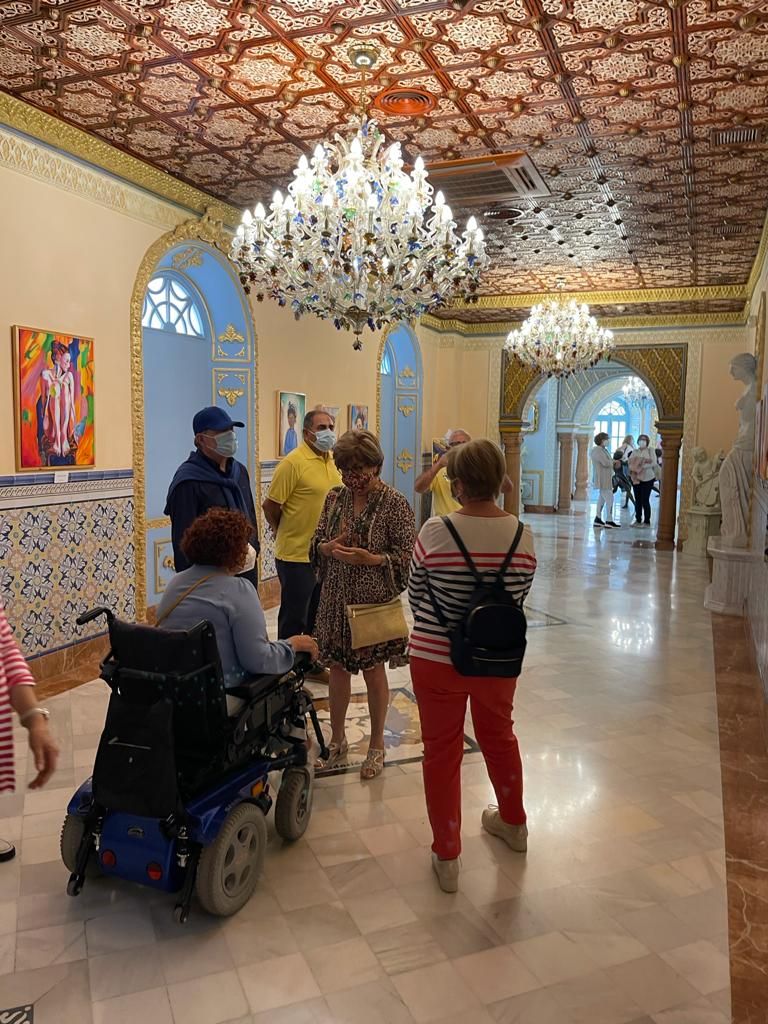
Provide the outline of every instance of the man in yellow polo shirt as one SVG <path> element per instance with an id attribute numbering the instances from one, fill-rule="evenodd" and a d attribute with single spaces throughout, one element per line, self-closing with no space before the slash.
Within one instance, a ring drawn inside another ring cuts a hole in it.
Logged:
<path id="1" fill-rule="evenodd" d="M 431 491 L 432 495 L 432 509 L 431 513 L 433 517 L 450 515 L 461 507 L 459 503 L 453 496 L 450 482 L 447 475 L 447 453 L 445 453 L 427 470 L 418 477 L 414 485 L 416 493 L 422 494 Z M 471 440 L 471 436 L 464 430 L 459 428 L 448 431 L 445 439 L 449 449 L 456 447 Z M 505 475 L 502 485 L 502 493 L 506 493 L 513 488 L 509 477 Z"/>
<path id="2" fill-rule="evenodd" d="M 302 443 L 285 457 L 276 468 L 266 499 L 262 506 L 266 518 L 276 538 L 276 567 L 281 586 L 281 602 L 278 619 L 278 639 L 312 632 L 319 596 L 319 587 L 309 560 L 309 547 L 319 519 L 325 499 L 330 489 L 341 484 L 341 478 L 331 454 L 336 441 L 333 418 L 326 412 L 312 409 L 304 418 Z"/>

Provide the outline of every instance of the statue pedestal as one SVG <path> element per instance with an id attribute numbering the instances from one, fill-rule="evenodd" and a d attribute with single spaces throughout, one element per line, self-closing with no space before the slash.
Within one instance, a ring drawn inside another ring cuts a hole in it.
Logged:
<path id="1" fill-rule="evenodd" d="M 688 533 L 684 547 L 685 553 L 703 557 L 707 557 L 707 547 L 710 537 L 718 537 L 720 532 L 721 514 L 720 510 L 709 510 L 693 508 L 687 512 L 688 524 Z"/>
<path id="2" fill-rule="evenodd" d="M 721 614 L 740 616 L 744 614 L 746 600 L 748 595 L 753 564 L 758 560 L 758 555 L 749 548 L 735 548 L 725 546 L 721 537 L 711 537 L 708 542 L 707 553 L 713 560 L 712 583 L 708 586 L 705 594 L 704 607 L 713 612 Z"/>

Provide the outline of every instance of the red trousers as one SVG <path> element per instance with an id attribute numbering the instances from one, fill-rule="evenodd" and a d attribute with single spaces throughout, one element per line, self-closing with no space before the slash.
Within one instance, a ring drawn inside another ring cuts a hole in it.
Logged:
<path id="1" fill-rule="evenodd" d="M 466 677 L 456 672 L 453 666 L 411 656 L 410 667 L 414 691 L 418 704 L 424 748 L 423 773 L 427 808 L 434 839 L 432 850 L 442 859 L 451 859 L 459 856 L 461 849 L 461 781 L 460 772 L 463 755 L 466 706 L 469 699 L 476 739 L 481 749 L 496 796 L 502 820 L 510 824 L 525 824 L 526 818 L 523 802 L 523 772 L 517 738 L 514 733 L 512 715 L 517 679 Z"/>

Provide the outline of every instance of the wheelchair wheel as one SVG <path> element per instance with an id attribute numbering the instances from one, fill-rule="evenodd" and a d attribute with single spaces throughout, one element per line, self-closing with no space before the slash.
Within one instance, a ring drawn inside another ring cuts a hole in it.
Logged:
<path id="1" fill-rule="evenodd" d="M 216 916 L 229 916 L 239 911 L 251 897 L 262 871 L 267 842 L 267 828 L 264 813 L 255 804 L 243 802 L 233 809 L 225 820 L 216 840 L 203 850 L 200 859 L 195 886 L 197 897 L 203 909 Z"/>
<path id="2" fill-rule="evenodd" d="M 275 827 L 278 834 L 287 841 L 295 841 L 302 837 L 308 826 L 311 814 L 314 790 L 313 780 L 310 772 L 302 768 L 287 769 L 283 774 L 275 806 Z"/>
<path id="3" fill-rule="evenodd" d="M 76 815 L 67 814 L 62 827 L 60 839 L 60 848 L 62 860 L 67 869 L 73 874 L 76 869 L 77 856 L 84 831 L 84 819 Z M 85 875 L 87 879 L 100 877 L 102 873 L 99 866 L 96 851 L 90 855 L 87 865 Z"/>

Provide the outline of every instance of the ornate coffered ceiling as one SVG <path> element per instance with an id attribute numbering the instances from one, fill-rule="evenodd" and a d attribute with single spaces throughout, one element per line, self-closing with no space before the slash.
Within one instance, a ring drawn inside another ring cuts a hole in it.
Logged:
<path id="1" fill-rule="evenodd" d="M 454 3 L 429 0 L 268 0 L 264 2 L 201 0 L 7 0 L 0 2 L 0 89 L 236 207 L 269 196 L 276 185 L 285 184 L 299 155 L 344 122 L 360 100 L 362 81 L 348 58 L 351 42 L 372 39 L 382 53 L 369 90 L 373 96 L 394 85 L 429 92 L 437 102 L 432 113 L 416 120 L 387 114 L 378 116 L 390 137 L 401 140 L 407 154 L 437 161 L 525 149 L 552 192 L 546 199 L 514 199 L 482 211 L 494 262 L 483 283 L 486 295 L 548 291 L 561 275 L 570 291 L 612 291 L 618 294 L 597 314 L 620 317 L 621 293 L 630 290 L 745 286 L 755 259 L 767 206 L 768 144 L 759 140 L 768 119 L 768 0 L 468 0 Z M 655 315 L 738 312 L 744 301 L 702 293 L 671 304 L 645 303 Z M 517 311 L 472 309 L 459 318 L 513 320 Z"/>

